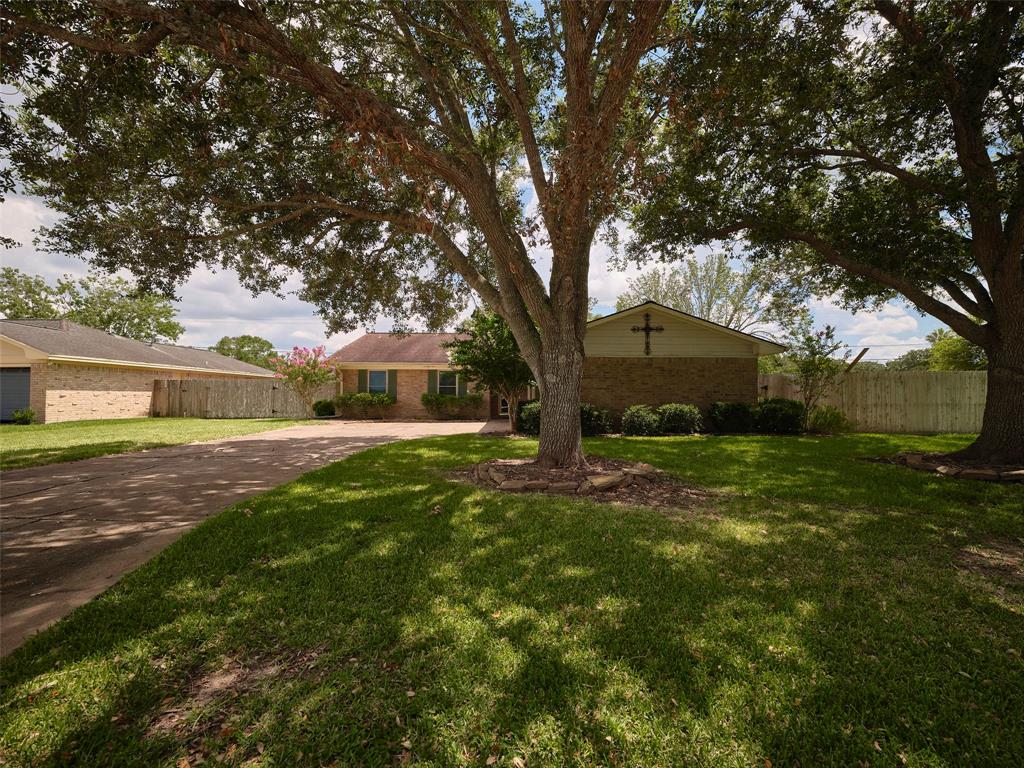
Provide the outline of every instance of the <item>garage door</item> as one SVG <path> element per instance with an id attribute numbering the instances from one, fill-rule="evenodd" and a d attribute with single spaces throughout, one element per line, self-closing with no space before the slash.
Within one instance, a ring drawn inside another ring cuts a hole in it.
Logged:
<path id="1" fill-rule="evenodd" d="M 29 407 L 30 397 L 30 368 L 0 368 L 0 421 L 8 421 L 15 410 Z"/>

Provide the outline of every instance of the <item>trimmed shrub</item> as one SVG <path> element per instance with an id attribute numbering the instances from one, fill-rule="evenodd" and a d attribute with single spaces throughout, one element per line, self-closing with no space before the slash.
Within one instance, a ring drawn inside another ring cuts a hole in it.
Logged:
<path id="1" fill-rule="evenodd" d="M 345 393 L 335 398 L 336 412 L 346 417 L 359 419 L 364 418 L 384 418 L 396 401 L 395 397 L 387 393 Z"/>
<path id="2" fill-rule="evenodd" d="M 608 411 L 588 403 L 581 403 L 580 407 L 581 429 L 583 436 L 594 436 L 606 434 L 612 431 L 611 420 Z"/>
<path id="3" fill-rule="evenodd" d="M 703 427 L 703 421 L 700 411 L 695 405 L 674 403 L 661 405 L 657 410 L 660 420 L 661 431 L 666 434 L 692 434 L 700 431 Z"/>
<path id="4" fill-rule="evenodd" d="M 593 436 L 610 433 L 611 429 L 611 419 L 607 411 L 586 403 L 581 403 L 580 408 L 581 430 L 583 436 Z M 518 431 L 523 434 L 532 435 L 540 435 L 541 402 L 537 400 L 519 402 L 518 414 Z"/>
<path id="5" fill-rule="evenodd" d="M 764 434 L 799 434 L 803 428 L 805 407 L 802 402 L 783 398 L 771 398 L 759 402 L 754 410 L 754 420 L 757 431 Z"/>
<path id="6" fill-rule="evenodd" d="M 624 435 L 635 436 L 649 436 L 661 434 L 661 421 L 659 415 L 648 405 L 632 405 L 625 409 L 622 419 L 622 431 Z"/>
<path id="7" fill-rule="evenodd" d="M 851 432 L 856 424 L 838 408 L 831 405 L 823 405 L 812 410 L 808 422 L 809 431 L 825 434 L 837 434 Z"/>
<path id="8" fill-rule="evenodd" d="M 464 395 L 452 395 L 436 393 L 424 393 L 421 397 L 421 402 L 428 412 L 433 416 L 440 419 L 451 418 L 465 418 L 472 414 L 483 403 L 483 395 L 479 393 L 468 393 Z"/>
<path id="9" fill-rule="evenodd" d="M 16 424 L 23 425 L 28 425 L 36 422 L 36 412 L 31 408 L 15 409 L 11 414 L 11 421 Z"/>
<path id="10" fill-rule="evenodd" d="M 531 435 L 539 435 L 540 429 L 540 402 L 537 400 L 528 400 L 519 402 L 517 420 L 519 433 Z"/>
<path id="11" fill-rule="evenodd" d="M 313 412 L 316 417 L 325 417 L 334 416 L 336 411 L 334 402 L 331 400 L 325 400 L 321 399 L 314 402 L 313 405 Z"/>
<path id="12" fill-rule="evenodd" d="M 712 431 L 719 433 L 743 433 L 752 432 L 754 428 L 753 409 L 750 403 L 743 402 L 714 402 L 709 411 L 709 420 Z"/>

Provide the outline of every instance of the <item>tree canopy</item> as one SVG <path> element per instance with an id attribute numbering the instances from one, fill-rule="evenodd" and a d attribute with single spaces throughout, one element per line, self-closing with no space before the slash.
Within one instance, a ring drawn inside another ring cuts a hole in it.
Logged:
<path id="1" fill-rule="evenodd" d="M 750 254 L 778 272 L 800 273 L 819 294 L 835 296 L 853 309 L 901 296 L 987 351 L 990 377 L 985 428 L 971 452 L 1024 462 L 1024 412 L 1019 395 L 1024 383 L 1024 131 L 1024 4 L 1019 2 L 941 3 L 793 3 L 786 0 L 710 1 L 692 25 L 693 44 L 672 49 L 670 117 L 660 135 L 663 150 L 651 155 L 635 215 L 636 249 L 675 259 L 696 244 L 742 235 Z"/>
<path id="2" fill-rule="evenodd" d="M 682 12 L 668 14 L 668 1 L 538 4 L 380 1 L 340 3 L 120 2 L 11 2 L 2 9 L 5 74 L 25 95 L 22 105 L 4 110 L 3 143 L 20 181 L 64 216 L 43 234 L 48 247 L 93 255 L 105 267 L 129 267 L 151 284 L 170 291 L 200 263 L 230 266 L 255 290 L 274 290 L 291 270 L 303 276 L 302 298 L 319 306 L 330 331 L 347 330 L 381 315 L 438 329 L 456 317 L 470 289 L 507 321 L 545 396 L 539 458 L 553 464 L 583 462 L 577 415 L 587 303 L 588 254 L 596 232 L 623 204 L 623 189 L 665 103 L 657 83 L 661 50 L 670 43 Z M 539 274 L 528 252 L 533 245 L 547 245 L 552 253 L 550 277 Z"/>
<path id="3" fill-rule="evenodd" d="M 728 254 L 720 252 L 701 260 L 691 257 L 677 266 L 653 268 L 628 281 L 628 288 L 617 298 L 616 309 L 621 311 L 649 299 L 681 311 L 744 332 L 778 332 L 790 325 L 806 311 L 802 305 L 803 293 L 795 282 L 780 280 L 778 275 L 757 264 L 741 269 L 733 269 Z"/>
<path id="4" fill-rule="evenodd" d="M 4 267 L 0 272 L 0 314 L 7 318 L 65 319 L 121 336 L 142 341 L 175 341 L 186 329 L 175 320 L 176 308 L 166 296 L 141 291 L 130 280 L 96 271 L 77 279 L 65 274 L 52 285 L 39 276 L 31 275 L 11 267 Z"/>

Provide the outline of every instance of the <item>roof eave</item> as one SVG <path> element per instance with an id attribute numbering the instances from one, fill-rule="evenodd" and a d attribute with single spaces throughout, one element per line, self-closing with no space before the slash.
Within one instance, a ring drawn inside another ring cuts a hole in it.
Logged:
<path id="1" fill-rule="evenodd" d="M 344 369 L 387 368 L 399 370 L 449 370 L 453 367 L 447 362 L 425 361 L 397 361 L 381 360 L 347 361 L 334 360 L 335 365 Z"/>
<path id="2" fill-rule="evenodd" d="M 276 375 L 269 371 L 264 373 L 211 368 L 205 368 L 159 363 L 146 363 L 134 361 L 127 361 L 102 358 L 93 358 L 77 356 L 49 354 L 48 359 L 52 362 L 62 362 L 148 369 L 153 370 L 172 370 L 192 372 L 213 373 L 260 378 L 272 378 Z"/>

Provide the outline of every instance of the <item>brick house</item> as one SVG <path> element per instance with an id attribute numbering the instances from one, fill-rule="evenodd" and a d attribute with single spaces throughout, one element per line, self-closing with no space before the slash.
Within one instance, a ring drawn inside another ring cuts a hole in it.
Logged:
<path id="1" fill-rule="evenodd" d="M 432 419 L 431 415 L 420 401 L 425 392 L 465 396 L 472 389 L 469 382 L 450 367 L 443 344 L 457 338 L 455 333 L 414 333 L 399 335 L 388 333 L 367 333 L 334 353 L 330 358 L 342 372 L 342 392 L 386 392 L 395 396 L 396 402 L 388 417 L 396 419 Z M 501 411 L 493 393 L 489 393 L 475 413 L 468 413 L 467 417 L 485 419 L 490 416 L 497 417 Z"/>
<path id="2" fill-rule="evenodd" d="M 155 379 L 199 379 L 273 378 L 273 373 L 262 368 L 203 349 L 167 344 L 147 343 L 121 337 L 65 320 L 30 320 L 0 320 L 0 419 L 8 420 L 14 410 L 31 406 L 39 421 L 45 423 L 88 419 L 145 417 L 149 415 Z"/>
<path id="3" fill-rule="evenodd" d="M 616 419 L 628 405 L 640 403 L 655 405 L 673 402 L 694 404 L 706 411 L 714 401 L 757 401 L 757 358 L 782 352 L 785 347 L 762 338 L 730 329 L 653 302 L 646 303 L 591 321 L 587 327 L 581 400 L 608 409 Z M 367 333 L 330 357 L 343 370 L 343 392 L 374 391 L 389 392 L 397 397 L 393 418 L 425 419 L 430 417 L 419 400 L 424 392 L 466 393 L 469 384 L 450 367 L 442 344 L 456 336 L 450 333 L 417 333 L 401 336 L 385 333 Z M 480 409 L 479 417 L 504 415 L 504 403 L 491 392 Z"/>

